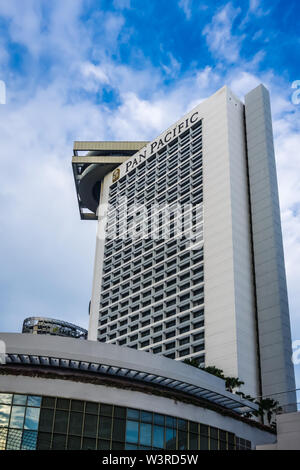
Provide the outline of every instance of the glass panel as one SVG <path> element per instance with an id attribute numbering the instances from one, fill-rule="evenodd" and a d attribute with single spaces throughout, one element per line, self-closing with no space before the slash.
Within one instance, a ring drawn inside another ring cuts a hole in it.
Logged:
<path id="1" fill-rule="evenodd" d="M 36 448 L 37 436 L 37 432 L 31 431 L 26 431 L 26 429 L 23 433 L 23 436 L 21 448 L 23 450 L 35 450 Z"/>
<path id="2" fill-rule="evenodd" d="M 27 407 L 26 411 L 25 422 L 24 428 L 27 429 L 33 430 L 37 430 L 38 429 L 40 410 L 40 408 L 35 408 Z"/>
<path id="3" fill-rule="evenodd" d="M 57 400 L 56 407 L 60 409 L 69 410 L 70 404 L 70 400 L 62 398 L 57 398 Z"/>
<path id="4" fill-rule="evenodd" d="M 66 435 L 54 434 L 53 436 L 52 449 L 59 450 L 64 450 L 65 448 Z"/>
<path id="5" fill-rule="evenodd" d="M 123 442 L 125 441 L 126 421 L 124 420 L 115 418 L 113 422 L 113 431 L 112 440 L 115 441 L 119 441 Z"/>
<path id="6" fill-rule="evenodd" d="M 137 450 L 140 448 L 136 445 L 130 444 L 126 444 L 125 446 L 125 450 Z"/>
<path id="7" fill-rule="evenodd" d="M 106 416 L 112 416 L 112 407 L 111 405 L 101 404 L 100 409 L 100 414 Z"/>
<path id="8" fill-rule="evenodd" d="M 68 418 L 68 412 L 60 410 L 56 410 L 55 417 L 54 427 L 54 431 L 60 433 L 65 433 L 67 432 Z"/>
<path id="9" fill-rule="evenodd" d="M 85 415 L 84 430 L 84 436 L 95 437 L 96 437 L 97 431 L 97 426 L 98 416 L 96 415 L 91 415 L 87 414 Z"/>
<path id="10" fill-rule="evenodd" d="M 40 450 L 46 450 L 50 449 L 51 445 L 51 434 L 49 433 L 43 433 L 39 432 L 38 435 L 37 449 Z"/>
<path id="11" fill-rule="evenodd" d="M 20 430 L 13 429 L 9 429 L 8 437 L 7 440 L 7 444 L 6 449 L 9 450 L 20 450 L 22 437 L 22 431 Z"/>
<path id="12" fill-rule="evenodd" d="M 218 440 L 214 439 L 210 439 L 210 450 L 218 450 Z"/>
<path id="13" fill-rule="evenodd" d="M 70 450 L 80 450 L 81 448 L 81 438 L 76 436 L 69 436 L 68 441 L 68 442 L 67 448 Z"/>
<path id="14" fill-rule="evenodd" d="M 208 426 L 206 425 L 200 424 L 200 434 L 204 436 L 208 436 Z"/>
<path id="15" fill-rule="evenodd" d="M 220 450 L 226 450 L 227 448 L 226 441 L 220 441 L 219 445 L 220 443 Z"/>
<path id="16" fill-rule="evenodd" d="M 98 450 L 109 450 L 110 448 L 110 441 L 100 440 L 98 440 Z"/>
<path id="17" fill-rule="evenodd" d="M 173 428 L 166 428 L 166 449 L 171 450 L 176 450 L 176 430 Z"/>
<path id="18" fill-rule="evenodd" d="M 152 413 L 144 411 L 141 411 L 141 421 L 149 423 L 152 423 Z"/>
<path id="19" fill-rule="evenodd" d="M 166 426 L 170 427 L 174 427 L 176 428 L 177 423 L 177 419 L 173 417 L 166 416 Z"/>
<path id="20" fill-rule="evenodd" d="M 139 420 L 139 414 L 140 414 L 139 410 L 131 409 L 127 409 L 127 418 L 130 419 Z"/>
<path id="21" fill-rule="evenodd" d="M 99 420 L 99 427 L 98 434 L 100 438 L 109 439 L 110 441 L 111 435 L 112 419 L 107 417 L 100 417 Z"/>
<path id="22" fill-rule="evenodd" d="M 138 435 L 139 427 L 139 423 L 134 421 L 127 421 L 126 426 L 126 440 L 127 442 L 136 443 L 138 442 Z"/>
<path id="23" fill-rule="evenodd" d="M 5 450 L 6 446 L 7 432 L 8 434 L 8 428 L 1 428 L 0 426 L 0 450 Z"/>
<path id="24" fill-rule="evenodd" d="M 12 394 L 10 394 L 0 393 L 0 403 L 7 404 L 11 404 L 12 400 Z"/>
<path id="25" fill-rule="evenodd" d="M 154 416 L 154 423 L 160 425 L 164 426 L 165 419 L 164 415 L 158 414 L 155 413 Z"/>
<path id="26" fill-rule="evenodd" d="M 96 448 L 96 439 L 86 438 L 84 438 L 83 441 L 82 449 L 85 450 L 95 450 Z"/>
<path id="27" fill-rule="evenodd" d="M 178 429 L 185 431 L 187 431 L 187 422 L 186 420 L 178 419 Z"/>
<path id="28" fill-rule="evenodd" d="M 72 401 L 71 406 L 71 410 L 76 411 L 83 411 L 84 406 L 84 402 L 83 401 L 73 400 Z"/>
<path id="29" fill-rule="evenodd" d="M 115 406 L 114 409 L 114 416 L 120 418 L 126 418 L 126 408 L 122 407 L 119 407 Z"/>
<path id="30" fill-rule="evenodd" d="M 200 449 L 203 450 L 207 450 L 209 449 L 208 444 L 208 437 L 206 436 L 202 436 L 201 434 L 200 439 Z"/>
<path id="31" fill-rule="evenodd" d="M 25 407 L 21 406 L 13 406 L 12 408 L 10 422 L 10 427 L 17 428 L 23 428 L 23 424 L 25 411 Z"/>
<path id="32" fill-rule="evenodd" d="M 187 449 L 187 433 L 183 431 L 178 431 L 178 450 L 182 450 Z"/>
<path id="33" fill-rule="evenodd" d="M 35 396 L 28 396 L 28 401 L 27 406 L 39 407 L 41 406 L 42 398 L 43 397 Z"/>
<path id="34" fill-rule="evenodd" d="M 125 444 L 120 442 L 112 442 L 112 450 L 124 450 Z"/>
<path id="35" fill-rule="evenodd" d="M 164 428 L 160 426 L 153 426 L 153 447 L 159 448 L 163 448 L 164 446 Z"/>
<path id="36" fill-rule="evenodd" d="M 190 432 L 189 439 L 189 450 L 198 450 L 198 438 L 197 434 L 191 434 Z"/>
<path id="37" fill-rule="evenodd" d="M 55 406 L 55 398 L 49 397 L 43 397 L 42 400 L 42 406 L 48 408 L 54 408 Z"/>
<path id="38" fill-rule="evenodd" d="M 0 426 L 8 426 L 11 407 L 8 405 L 4 405 L 0 404 Z"/>
<path id="39" fill-rule="evenodd" d="M 81 435 L 82 433 L 83 418 L 83 414 L 81 413 L 75 412 L 71 412 L 70 415 L 69 430 L 69 434 Z"/>
<path id="40" fill-rule="evenodd" d="M 13 398 L 13 404 L 24 405 L 25 407 L 27 399 L 27 395 L 14 395 Z"/>
<path id="41" fill-rule="evenodd" d="M 141 423 L 140 426 L 140 444 L 151 446 L 151 442 L 152 426 L 151 424 Z"/>
<path id="42" fill-rule="evenodd" d="M 197 433 L 198 433 L 198 423 L 192 422 L 190 422 L 190 432 Z"/>
<path id="43" fill-rule="evenodd" d="M 51 432 L 52 431 L 54 412 L 54 410 L 42 408 L 40 412 L 39 429 L 41 431 Z"/>
<path id="44" fill-rule="evenodd" d="M 86 413 L 94 414 L 98 414 L 98 407 L 99 407 L 98 403 L 87 402 L 86 405 Z"/>

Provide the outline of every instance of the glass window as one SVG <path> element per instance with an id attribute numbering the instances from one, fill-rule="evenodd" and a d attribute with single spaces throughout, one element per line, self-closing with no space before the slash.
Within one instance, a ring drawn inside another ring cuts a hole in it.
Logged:
<path id="1" fill-rule="evenodd" d="M 67 449 L 72 450 L 79 450 L 81 447 L 81 438 L 77 436 L 69 436 L 68 440 Z"/>
<path id="2" fill-rule="evenodd" d="M 151 412 L 141 411 L 141 421 L 149 423 L 152 423 L 152 414 Z"/>
<path id="3" fill-rule="evenodd" d="M 50 449 L 51 445 L 51 435 L 52 434 L 48 433 L 39 432 L 38 435 L 37 449 L 42 450 L 46 450 Z"/>
<path id="4" fill-rule="evenodd" d="M 85 450 L 95 450 L 96 448 L 96 439 L 86 438 L 83 439 L 82 449 Z"/>
<path id="5" fill-rule="evenodd" d="M 141 423 L 140 426 L 140 444 L 147 445 L 151 446 L 151 440 L 152 426 L 151 424 Z"/>
<path id="6" fill-rule="evenodd" d="M 126 440 L 127 442 L 136 443 L 138 442 L 139 432 L 139 423 L 134 421 L 127 421 L 126 426 Z"/>
<path id="7" fill-rule="evenodd" d="M 99 424 L 99 429 L 98 434 L 100 438 L 105 439 L 110 439 L 111 437 L 111 431 L 112 423 L 112 419 L 108 417 L 100 417 Z"/>
<path id="8" fill-rule="evenodd" d="M 112 416 L 112 407 L 111 405 L 101 404 L 100 407 L 100 414 L 106 416 Z"/>
<path id="9" fill-rule="evenodd" d="M 56 434 L 54 434 L 53 437 L 52 445 L 52 449 L 57 450 L 63 450 L 65 449 L 66 439 L 66 435 Z"/>
<path id="10" fill-rule="evenodd" d="M 42 398 L 38 396 L 28 396 L 28 399 L 27 406 L 40 407 L 41 405 Z"/>
<path id="11" fill-rule="evenodd" d="M 110 448 L 110 441 L 102 440 L 98 440 L 98 450 L 109 450 Z"/>
<path id="12" fill-rule="evenodd" d="M 7 440 L 6 449 L 9 450 L 20 450 L 21 446 L 22 436 L 22 432 L 21 430 L 13 429 L 9 429 Z"/>
<path id="13" fill-rule="evenodd" d="M 60 433 L 65 433 L 67 432 L 68 418 L 68 412 L 60 410 L 56 410 L 55 417 L 54 427 L 54 431 Z"/>
<path id="14" fill-rule="evenodd" d="M 159 448 L 163 448 L 164 446 L 164 428 L 160 426 L 153 426 L 153 447 Z"/>
<path id="15" fill-rule="evenodd" d="M 158 414 L 155 413 L 154 416 L 154 423 L 160 425 L 164 425 L 165 419 L 164 415 Z"/>
<path id="16" fill-rule="evenodd" d="M 126 408 L 122 407 L 115 406 L 114 409 L 114 416 L 120 418 L 126 418 Z"/>
<path id="17" fill-rule="evenodd" d="M 200 435 L 200 449 L 203 450 L 207 450 L 209 449 L 208 442 L 208 436 Z"/>
<path id="18" fill-rule="evenodd" d="M 112 442 L 112 450 L 124 450 L 124 443 L 118 442 Z"/>
<path id="19" fill-rule="evenodd" d="M 0 396 L 0 403 L 3 404 L 11 404 L 12 399 L 12 395 L 10 394 L 1 393 Z"/>
<path id="20" fill-rule="evenodd" d="M 198 450 L 198 438 L 197 434 L 190 433 L 189 438 L 189 450 Z"/>
<path id="21" fill-rule="evenodd" d="M 126 421 L 122 419 L 115 418 L 113 422 L 113 429 L 112 440 L 115 441 L 119 441 L 124 442 L 125 440 Z"/>
<path id="22" fill-rule="evenodd" d="M 98 403 L 88 402 L 86 404 L 86 413 L 94 414 L 98 414 Z"/>
<path id="23" fill-rule="evenodd" d="M 57 402 L 56 407 L 60 409 L 68 410 L 70 406 L 70 400 L 65 399 L 61 398 L 57 398 Z M 28 397 L 31 398 L 39 398 L 37 397 Z"/>
<path id="24" fill-rule="evenodd" d="M 97 426 L 98 416 L 96 415 L 85 414 L 84 432 L 84 436 L 92 437 L 96 437 L 97 431 Z"/>
<path id="25" fill-rule="evenodd" d="M 23 424 L 25 411 L 25 407 L 21 406 L 13 406 L 11 411 L 10 426 L 10 427 L 17 428 L 23 428 Z"/>
<path id="26" fill-rule="evenodd" d="M 83 401 L 73 400 L 72 401 L 71 406 L 71 410 L 76 411 L 83 411 L 84 406 L 84 402 Z"/>
<path id="27" fill-rule="evenodd" d="M 27 429 L 33 430 L 37 430 L 38 429 L 40 410 L 40 408 L 37 408 L 27 407 L 26 411 L 25 422 L 24 428 Z"/>
<path id="28" fill-rule="evenodd" d="M 13 400 L 13 404 L 16 405 L 24 405 L 24 406 L 26 405 L 27 397 L 26 395 L 14 395 Z"/>
<path id="29" fill-rule="evenodd" d="M 69 434 L 81 435 L 82 431 L 83 419 L 83 414 L 78 412 L 71 412 L 70 415 L 69 430 Z"/>
<path id="30" fill-rule="evenodd" d="M 1 428 L 1 425 L 0 428 L 0 450 L 4 450 L 6 449 L 6 445 L 8 429 L 6 428 Z"/>
<path id="31" fill-rule="evenodd" d="M 181 450 L 187 449 L 187 433 L 183 431 L 179 431 L 178 434 L 178 449 Z"/>
<path id="32" fill-rule="evenodd" d="M 55 398 L 49 397 L 43 397 L 42 400 L 42 406 L 46 408 L 54 408 L 55 406 Z"/>
<path id="33" fill-rule="evenodd" d="M 176 430 L 173 428 L 166 428 L 166 449 L 171 450 L 176 450 Z"/>
<path id="34" fill-rule="evenodd" d="M 6 405 L 0 404 L 0 426 L 8 426 L 10 414 L 11 407 L 8 405 Z"/>
<path id="35" fill-rule="evenodd" d="M 24 450 L 35 450 L 36 448 L 37 436 L 37 432 L 33 431 L 24 430 L 23 435 L 21 449 Z"/>
<path id="36" fill-rule="evenodd" d="M 140 414 L 139 410 L 133 409 L 128 409 L 127 412 L 127 418 L 130 419 L 134 419 L 138 420 L 139 418 L 139 414 Z"/>

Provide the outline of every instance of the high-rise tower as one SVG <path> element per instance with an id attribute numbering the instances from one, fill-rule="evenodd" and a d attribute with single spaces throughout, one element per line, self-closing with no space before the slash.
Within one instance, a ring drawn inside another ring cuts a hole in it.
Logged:
<path id="1" fill-rule="evenodd" d="M 76 142 L 74 148 L 73 166 L 81 218 L 98 219 L 98 223 L 93 288 L 90 312 L 89 339 L 140 349 L 179 360 L 195 358 L 202 364 L 215 366 L 224 370 L 226 375 L 237 376 L 245 382 L 244 390 L 254 396 L 280 394 L 273 397 L 284 404 L 295 402 L 295 387 L 293 366 L 291 360 L 291 339 L 274 154 L 270 106 L 268 91 L 261 85 L 245 96 L 245 105 L 225 86 L 183 117 L 151 142 Z M 85 155 L 78 156 L 79 150 L 90 152 Z"/>

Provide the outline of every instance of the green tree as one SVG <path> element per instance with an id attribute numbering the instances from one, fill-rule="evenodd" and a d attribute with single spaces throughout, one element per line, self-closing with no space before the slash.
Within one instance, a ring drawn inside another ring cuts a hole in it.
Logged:
<path id="1" fill-rule="evenodd" d="M 236 377 L 225 377 L 225 385 L 227 390 L 232 393 L 234 389 L 238 388 L 245 383 L 238 378 Z"/>

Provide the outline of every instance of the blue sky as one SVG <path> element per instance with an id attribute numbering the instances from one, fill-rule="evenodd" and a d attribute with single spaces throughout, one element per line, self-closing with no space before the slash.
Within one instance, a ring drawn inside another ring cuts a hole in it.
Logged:
<path id="1" fill-rule="evenodd" d="M 292 326 L 294 339 L 300 339 L 300 214 L 299 104 L 292 103 L 292 81 L 300 80 L 299 59 L 299 23 L 300 5 L 298 1 L 266 0 L 225 1 L 177 0 L 51 0 L 0 0 L 0 79 L 6 83 L 7 103 L 0 106 L 1 163 L 0 178 L 0 204 L 1 263 L 0 282 L 0 331 L 20 331 L 23 318 L 30 315 L 43 315 L 61 318 L 86 326 L 88 322 L 88 307 L 91 291 L 96 224 L 79 220 L 71 167 L 73 140 L 137 139 L 142 140 L 152 139 L 184 113 L 225 84 L 229 85 L 240 98 L 259 83 L 264 83 L 271 91 L 275 144 Z M 300 387 L 300 364 L 296 369 Z"/>

